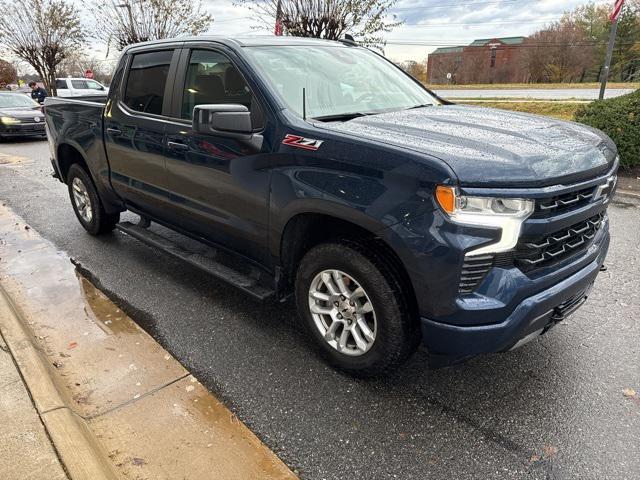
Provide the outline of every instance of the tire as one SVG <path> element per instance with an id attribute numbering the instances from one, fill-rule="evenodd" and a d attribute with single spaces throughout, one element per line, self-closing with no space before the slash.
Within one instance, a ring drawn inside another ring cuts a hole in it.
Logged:
<path id="1" fill-rule="evenodd" d="M 94 236 L 110 232 L 114 229 L 119 220 L 120 213 L 110 214 L 106 213 L 101 202 L 94 184 L 88 173 L 83 167 L 78 164 L 73 164 L 70 168 L 67 175 L 67 182 L 69 194 L 74 211 L 78 219 L 87 232 Z"/>
<path id="2" fill-rule="evenodd" d="M 336 368 L 356 377 L 372 377 L 385 375 L 400 367 L 415 351 L 420 341 L 420 330 L 416 316 L 412 314 L 394 269 L 385 257 L 356 243 L 349 242 L 324 243 L 313 248 L 303 257 L 296 274 L 296 302 L 299 314 L 312 341 L 326 361 Z M 332 292 L 328 282 L 332 283 L 335 291 L 345 294 L 335 277 L 342 278 L 343 285 L 351 295 L 343 295 L 346 300 Z M 359 341 L 353 331 L 358 331 Z M 363 320 L 368 331 L 362 325 Z"/>

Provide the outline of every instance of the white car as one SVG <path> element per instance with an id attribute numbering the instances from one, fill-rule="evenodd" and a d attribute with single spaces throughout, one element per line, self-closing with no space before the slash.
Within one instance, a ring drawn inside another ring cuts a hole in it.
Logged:
<path id="1" fill-rule="evenodd" d="M 108 94 L 108 88 L 94 80 L 85 78 L 58 78 L 56 81 L 57 96 L 66 98 L 70 97 L 87 96 L 95 95 L 100 96 L 104 96 Z"/>

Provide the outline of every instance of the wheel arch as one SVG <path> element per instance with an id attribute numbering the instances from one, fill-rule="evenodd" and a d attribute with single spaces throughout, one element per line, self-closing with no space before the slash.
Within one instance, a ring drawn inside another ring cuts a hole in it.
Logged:
<path id="1" fill-rule="evenodd" d="M 87 172 L 98 192 L 99 196 L 104 208 L 107 213 L 115 213 L 125 210 L 122 202 L 115 194 L 112 189 L 109 181 L 105 186 L 105 182 L 100 180 L 108 178 L 104 176 L 98 178 L 98 173 L 93 170 L 89 161 L 84 152 L 79 146 L 69 142 L 65 142 L 58 145 L 56 149 L 56 159 L 60 180 L 66 184 L 69 170 L 73 164 L 80 164 Z M 108 171 L 104 175 L 108 175 Z"/>
<path id="2" fill-rule="evenodd" d="M 95 179 L 89 167 L 86 159 L 78 147 L 68 143 L 62 143 L 57 146 L 56 153 L 56 157 L 61 181 L 66 183 L 67 175 L 72 164 L 79 164 L 84 167 L 91 176 L 95 184 Z"/>
<path id="3" fill-rule="evenodd" d="M 315 246 L 327 242 L 354 242 L 363 250 L 386 264 L 394 274 L 395 280 L 405 293 L 411 314 L 417 314 L 417 300 L 411 279 L 400 257 L 390 244 L 379 234 L 380 228 L 371 228 L 372 224 L 371 220 L 364 222 L 357 222 L 324 212 L 299 212 L 291 217 L 287 222 L 280 237 L 279 252 L 280 262 L 283 274 L 282 288 L 289 292 L 293 287 L 293 283 L 298 265 L 306 253 Z"/>

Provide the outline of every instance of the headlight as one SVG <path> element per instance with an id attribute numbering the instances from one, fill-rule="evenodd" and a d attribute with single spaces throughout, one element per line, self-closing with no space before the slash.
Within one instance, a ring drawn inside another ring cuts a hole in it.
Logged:
<path id="1" fill-rule="evenodd" d="M 523 222 L 533 213 L 535 204 L 533 200 L 512 198 L 476 197 L 461 195 L 455 187 L 447 186 L 438 186 L 436 190 L 436 200 L 445 213 L 455 222 L 467 225 L 497 227 L 502 229 L 501 239 L 496 243 L 467 252 L 467 255 L 477 255 L 507 251 L 513 249 L 517 244 Z"/>
<path id="2" fill-rule="evenodd" d="M 15 118 L 6 116 L 2 116 L 1 118 L 0 116 L 0 123 L 7 124 L 5 125 L 10 125 L 19 124 L 20 122 L 21 121 Z"/>

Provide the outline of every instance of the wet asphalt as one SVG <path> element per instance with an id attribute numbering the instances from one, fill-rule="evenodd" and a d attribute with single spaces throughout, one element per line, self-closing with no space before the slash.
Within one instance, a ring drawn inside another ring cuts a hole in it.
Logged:
<path id="1" fill-rule="evenodd" d="M 636 479 L 640 477 L 640 393 L 640 375 L 640 204 L 617 202 L 610 208 L 612 244 L 607 263 L 609 270 L 601 274 L 587 303 L 573 316 L 536 341 L 514 352 L 484 356 L 459 367 L 427 371 L 425 352 L 419 351 L 399 373 L 382 380 L 359 381 L 333 371 L 311 352 L 291 304 L 259 304 L 229 286 L 118 233 L 95 239 L 83 231 L 71 210 L 65 186 L 51 177 L 46 141 L 0 142 L 0 153 L 30 157 L 30 161 L 0 165 L 0 201 L 10 207 L 33 228 L 71 256 L 88 276 L 231 408 L 258 436 L 304 479 L 523 479 Z"/>

